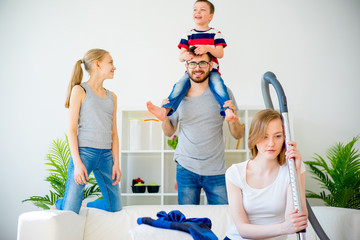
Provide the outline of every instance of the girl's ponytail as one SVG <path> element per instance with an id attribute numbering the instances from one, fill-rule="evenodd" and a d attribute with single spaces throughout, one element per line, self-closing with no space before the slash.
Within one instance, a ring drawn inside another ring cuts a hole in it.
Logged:
<path id="1" fill-rule="evenodd" d="M 67 95 L 65 105 L 66 108 L 69 108 L 70 102 L 71 93 L 72 89 L 75 85 L 79 85 L 81 83 L 83 76 L 83 71 L 81 65 L 81 63 L 84 61 L 82 60 L 78 60 L 75 65 L 72 72 L 71 79 L 68 86 Z"/>
<path id="2" fill-rule="evenodd" d="M 70 102 L 71 93 L 72 89 L 75 85 L 79 85 L 81 83 L 83 76 L 83 71 L 81 65 L 83 62 L 85 70 L 89 73 L 91 73 L 92 63 L 97 60 L 97 61 L 101 61 L 106 54 L 108 54 L 109 53 L 105 50 L 101 49 L 90 49 L 85 55 L 82 60 L 78 60 L 75 65 L 72 74 L 68 89 L 65 105 L 66 108 L 69 108 Z"/>

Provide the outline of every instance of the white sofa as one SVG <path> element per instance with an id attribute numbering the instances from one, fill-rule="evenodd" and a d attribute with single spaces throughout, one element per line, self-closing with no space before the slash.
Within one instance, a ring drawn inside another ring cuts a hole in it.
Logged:
<path id="1" fill-rule="evenodd" d="M 180 210 L 187 218 L 198 217 L 207 217 L 211 219 L 212 223 L 212 230 L 219 239 L 223 239 L 227 230 L 232 223 L 232 220 L 227 205 L 202 205 L 198 206 L 190 205 L 143 205 L 139 206 L 125 206 L 121 212 L 112 213 L 90 208 L 82 208 L 79 215 L 69 211 L 48 210 L 44 211 L 35 211 L 24 213 L 19 216 L 17 240 L 77 240 L 81 239 L 88 240 L 110 240 L 114 239 L 118 240 L 163 239 L 169 239 L 173 240 L 180 239 L 184 240 L 192 238 L 190 234 L 174 230 L 160 229 L 145 225 L 138 225 L 136 220 L 140 217 L 151 217 L 157 220 L 156 213 L 160 211 L 169 212 L 173 210 Z M 331 239 L 360 239 L 360 230 L 357 229 L 360 224 L 360 211 L 345 209 L 324 207 L 313 207 L 313 211 L 318 218 L 325 231 Z M 307 240 L 318 239 L 309 223 L 306 234 Z M 290 235 L 287 239 L 296 239 L 296 235 Z M 341 217 L 337 216 L 340 212 Z"/>

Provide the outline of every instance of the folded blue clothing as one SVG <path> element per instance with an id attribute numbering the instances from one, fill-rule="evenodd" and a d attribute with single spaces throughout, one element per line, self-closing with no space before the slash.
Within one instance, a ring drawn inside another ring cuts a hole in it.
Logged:
<path id="1" fill-rule="evenodd" d="M 186 219 L 185 215 L 178 210 L 173 210 L 168 215 L 165 211 L 161 211 L 157 213 L 158 219 L 155 220 L 149 217 L 138 218 L 137 221 L 138 224 L 146 224 L 154 227 L 167 229 L 178 230 L 190 233 L 194 240 L 219 240 L 216 236 L 211 230 L 212 224 L 210 218 L 192 218 Z"/>

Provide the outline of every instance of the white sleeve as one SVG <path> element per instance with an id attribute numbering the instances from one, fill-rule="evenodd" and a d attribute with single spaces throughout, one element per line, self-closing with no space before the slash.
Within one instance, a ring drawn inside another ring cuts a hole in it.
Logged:
<path id="1" fill-rule="evenodd" d="M 243 189 L 242 180 L 241 175 L 239 169 L 240 171 L 240 164 L 234 164 L 229 168 L 228 168 L 225 175 L 226 179 L 227 179 L 236 186 L 240 188 L 241 189 Z"/>

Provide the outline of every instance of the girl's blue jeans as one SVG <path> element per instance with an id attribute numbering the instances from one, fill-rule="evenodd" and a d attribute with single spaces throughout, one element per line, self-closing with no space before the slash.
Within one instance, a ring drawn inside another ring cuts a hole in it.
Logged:
<path id="1" fill-rule="evenodd" d="M 93 171 L 97 182 L 102 194 L 103 199 L 87 203 L 87 207 L 91 207 L 113 212 L 120 211 L 122 208 L 121 197 L 119 185 L 113 185 L 112 174 L 113 165 L 114 163 L 111 149 L 100 149 L 85 147 L 79 147 L 79 153 L 82 161 L 87 170 L 88 176 Z M 72 157 L 71 156 L 69 164 L 64 198 L 57 200 L 55 204 L 56 208 L 60 210 L 70 210 L 79 213 L 81 206 L 85 184 L 81 185 L 76 184 L 74 177 L 74 166 Z"/>
<path id="2" fill-rule="evenodd" d="M 194 173 L 186 169 L 179 164 L 177 164 L 176 174 L 176 178 L 178 187 L 178 201 L 180 205 L 186 204 L 199 205 L 200 203 L 200 198 L 201 188 L 203 188 L 205 192 L 208 203 L 212 205 L 219 205 L 228 204 L 227 193 L 226 187 L 225 174 L 216 175 L 212 176 L 205 176 Z"/>
<path id="3" fill-rule="evenodd" d="M 190 87 L 190 79 L 188 73 L 185 74 L 173 87 L 172 91 L 168 98 L 170 102 L 162 106 L 165 108 L 169 108 L 171 109 L 168 114 L 169 117 L 175 111 L 176 111 L 182 100 L 186 95 Z M 223 106 L 226 101 L 230 100 L 227 90 L 227 88 L 218 72 L 214 71 L 211 71 L 209 77 L 209 87 L 220 106 L 220 114 L 225 117 L 225 111 L 228 107 L 224 108 Z"/>

